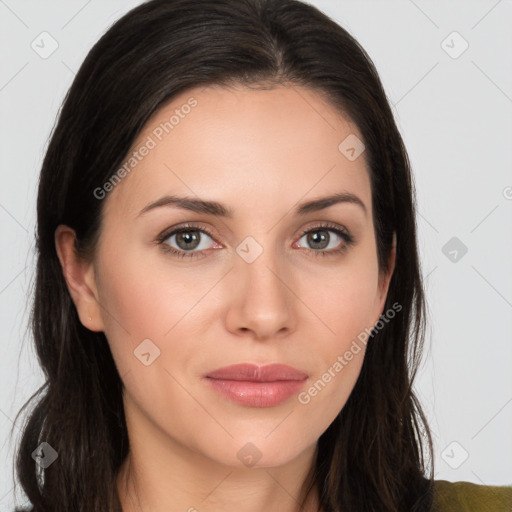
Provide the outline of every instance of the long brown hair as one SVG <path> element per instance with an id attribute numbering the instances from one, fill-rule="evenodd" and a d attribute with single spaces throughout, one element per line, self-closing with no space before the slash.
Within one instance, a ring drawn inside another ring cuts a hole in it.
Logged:
<path id="1" fill-rule="evenodd" d="M 376 69 L 366 52 L 348 32 L 314 7 L 296 0 L 149 0 L 119 19 L 97 42 L 84 61 L 64 101 L 42 165 L 37 200 L 37 267 L 31 323 L 38 359 L 46 382 L 24 405 L 16 419 L 32 401 L 36 402 L 26 419 L 16 457 L 16 472 L 22 487 L 37 512 L 122 511 L 116 489 L 116 475 L 129 450 L 122 398 L 123 385 L 103 332 L 92 332 L 82 325 L 66 285 L 55 247 L 54 234 L 59 223 L 72 227 L 77 235 L 76 250 L 85 257 L 93 254 L 100 229 L 103 203 L 93 193 L 118 170 L 141 129 L 163 102 L 194 86 L 214 84 L 295 84 L 314 89 L 357 125 L 364 139 L 371 182 L 373 212 L 380 272 L 387 272 L 394 232 L 396 236 L 396 264 L 389 288 L 385 311 L 398 302 L 402 311 L 370 338 L 359 378 L 345 406 L 318 441 L 317 459 L 303 487 L 303 498 L 316 485 L 323 511 L 426 511 L 431 509 L 433 475 L 432 440 L 425 417 L 411 387 L 423 347 L 426 311 L 417 248 L 415 218 L 415 194 L 408 157 Z M 44 441 L 57 451 L 58 459 L 46 469 L 39 468 L 30 454 Z"/>

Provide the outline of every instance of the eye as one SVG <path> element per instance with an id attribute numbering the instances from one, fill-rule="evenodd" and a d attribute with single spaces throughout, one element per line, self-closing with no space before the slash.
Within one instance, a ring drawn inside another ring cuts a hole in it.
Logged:
<path id="1" fill-rule="evenodd" d="M 165 233 L 159 236 L 157 243 L 162 246 L 162 250 L 169 252 L 178 257 L 197 257 L 197 254 L 209 248 L 203 244 L 203 238 L 205 237 L 212 239 L 213 235 L 205 228 L 201 228 L 191 225 L 185 225 L 170 232 Z M 176 248 L 171 245 L 171 243 L 177 244 Z"/>
<path id="2" fill-rule="evenodd" d="M 335 225 L 327 223 L 316 226 L 303 232 L 299 241 L 306 237 L 306 243 L 312 245 L 313 249 L 305 248 L 308 252 L 313 253 L 315 257 L 320 255 L 325 256 L 338 255 L 346 251 L 349 247 L 355 243 L 355 240 L 353 236 L 345 230 Z M 334 233 L 336 238 L 341 239 L 342 241 L 341 246 L 339 240 L 337 244 L 336 241 L 329 233 Z M 334 242 L 334 246 L 330 248 L 328 251 L 323 249 L 329 249 L 330 242 Z"/>
<path id="3" fill-rule="evenodd" d="M 157 238 L 156 243 L 161 246 L 162 250 L 180 258 L 194 258 L 207 256 L 203 253 L 210 248 L 205 237 L 213 241 L 213 235 L 207 228 L 187 224 L 170 231 L 166 231 Z M 308 253 L 312 253 L 316 256 L 320 255 L 325 256 L 333 256 L 345 252 L 349 247 L 355 243 L 354 237 L 347 231 L 334 224 L 327 223 L 319 225 L 302 232 L 301 237 L 297 243 L 304 238 L 306 238 L 306 243 L 311 245 L 313 248 L 304 248 Z M 336 238 L 341 239 L 341 245 L 339 240 L 331 248 L 332 242 L 336 242 Z M 222 248 L 222 245 L 213 242 L 217 244 L 215 248 Z M 334 238 L 328 233 L 334 233 Z M 177 247 L 172 247 L 174 243 Z"/>

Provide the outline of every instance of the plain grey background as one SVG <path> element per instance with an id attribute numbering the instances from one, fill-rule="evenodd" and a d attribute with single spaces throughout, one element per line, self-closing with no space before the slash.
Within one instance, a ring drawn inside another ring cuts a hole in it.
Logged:
<path id="1" fill-rule="evenodd" d="M 410 156 L 417 193 L 419 242 L 429 310 L 425 358 L 415 386 L 435 436 L 435 479 L 504 485 L 512 483 L 512 346 L 511 339 L 512 315 L 512 37 L 512 1 L 500 0 L 430 2 L 426 0 L 317 0 L 311 2 L 353 34 L 376 64 Z M 27 327 L 34 270 L 34 240 L 36 185 L 42 159 L 59 106 L 84 57 L 100 36 L 116 19 L 140 2 L 122 0 L 56 1 L 0 0 L 0 247 L 0 325 L 3 354 L 0 360 L 0 428 L 1 434 L 0 511 L 13 510 L 13 454 L 20 430 L 15 425 L 13 439 L 8 436 L 14 416 L 24 402 L 43 382 Z M 26 499 L 17 494 L 18 505 Z"/>

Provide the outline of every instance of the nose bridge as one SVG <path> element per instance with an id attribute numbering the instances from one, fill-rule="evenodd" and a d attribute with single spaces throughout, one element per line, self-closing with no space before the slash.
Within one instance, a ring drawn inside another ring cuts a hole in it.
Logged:
<path id="1" fill-rule="evenodd" d="M 284 286 L 282 282 L 277 276 L 282 273 L 284 267 L 280 265 L 280 261 L 277 249 L 271 235 L 267 233 L 265 236 L 261 235 L 257 239 L 252 236 L 248 236 L 237 246 L 236 251 L 239 257 L 235 266 L 235 270 L 238 279 L 246 288 L 248 287 L 255 293 L 261 292 L 274 294 L 277 292 L 282 295 Z"/>
<path id="2" fill-rule="evenodd" d="M 244 328 L 253 330 L 260 337 L 272 336 L 283 328 L 289 328 L 291 320 L 291 294 L 286 285 L 287 279 L 283 265 L 271 236 L 268 232 L 265 236 L 247 236 L 236 248 L 237 258 L 232 278 L 235 282 L 236 291 L 233 295 L 231 305 L 230 320 L 235 323 L 229 327 L 237 329 Z"/>

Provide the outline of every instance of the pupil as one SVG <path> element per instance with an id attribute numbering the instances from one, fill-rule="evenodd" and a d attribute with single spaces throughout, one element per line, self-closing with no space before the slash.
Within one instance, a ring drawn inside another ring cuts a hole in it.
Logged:
<path id="1" fill-rule="evenodd" d="M 197 243 L 199 238 L 197 233 L 192 231 L 187 231 L 178 233 L 177 238 L 177 242 L 180 248 L 187 249 L 194 248 L 198 245 Z M 181 242 L 184 242 L 184 247 L 182 247 Z M 192 235 L 191 233 L 196 233 Z"/>
<path id="2" fill-rule="evenodd" d="M 322 245 L 322 242 L 328 242 L 328 238 L 327 233 L 326 231 L 318 231 L 310 234 L 308 242 L 310 242 L 315 246 L 316 244 L 320 244 L 320 247 L 317 246 L 313 248 L 321 249 L 325 248 L 328 244 L 329 243 L 323 243 Z"/>

